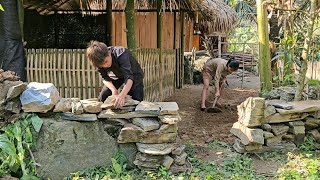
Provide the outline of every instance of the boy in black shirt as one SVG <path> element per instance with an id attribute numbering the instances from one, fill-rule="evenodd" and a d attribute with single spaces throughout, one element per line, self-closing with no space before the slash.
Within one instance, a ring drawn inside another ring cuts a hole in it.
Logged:
<path id="1" fill-rule="evenodd" d="M 118 95 L 113 105 L 117 108 L 121 108 L 124 104 L 126 95 L 131 95 L 134 100 L 143 101 L 143 72 L 140 65 L 137 61 L 126 48 L 119 46 L 113 46 L 107 47 L 104 43 L 96 41 L 91 41 L 88 46 L 86 53 L 88 58 L 92 64 L 92 65 L 96 67 L 103 79 L 104 86 L 99 96 L 100 101 L 104 102 L 108 96 L 113 95 Z M 120 94 L 118 91 L 119 87 L 124 83 L 124 86 Z"/>

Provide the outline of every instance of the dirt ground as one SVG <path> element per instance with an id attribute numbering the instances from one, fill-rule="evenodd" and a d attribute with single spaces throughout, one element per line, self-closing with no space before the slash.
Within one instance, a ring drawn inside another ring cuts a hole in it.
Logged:
<path id="1" fill-rule="evenodd" d="M 201 145 L 216 140 L 223 141 L 231 145 L 234 141 L 234 137 L 229 132 L 233 124 L 233 123 L 237 121 L 237 106 L 248 97 L 253 96 L 258 96 L 258 86 L 257 82 L 259 82 L 258 77 L 252 75 L 251 77 L 246 78 L 245 84 L 241 88 L 241 79 L 231 75 L 228 79 L 229 87 L 226 87 L 222 95 L 218 101 L 221 105 L 222 112 L 217 114 L 213 113 L 207 113 L 200 110 L 201 99 L 202 85 L 187 85 L 182 88 L 177 90 L 172 96 L 166 99 L 166 101 L 175 101 L 179 106 L 179 113 L 182 119 L 182 121 L 178 123 L 179 130 L 178 130 L 180 138 L 184 142 L 191 140 L 194 145 Z M 209 96 L 207 99 L 206 106 L 210 107 L 213 100 L 213 86 L 210 86 L 210 91 Z"/>
<path id="2" fill-rule="evenodd" d="M 259 77 L 252 74 L 243 78 L 238 75 L 232 75 L 228 76 L 228 81 L 229 87 L 226 87 L 222 95 L 219 100 L 219 102 L 222 106 L 222 112 L 214 114 L 200 111 L 201 98 L 202 84 L 198 85 L 185 85 L 182 89 L 178 89 L 173 95 L 164 101 L 175 101 L 179 106 L 179 113 L 182 119 L 178 124 L 178 133 L 182 143 L 192 143 L 195 147 L 196 156 L 201 159 L 207 161 L 214 161 L 218 163 L 222 162 L 227 158 L 233 157 L 232 156 L 237 153 L 231 148 L 235 138 L 230 132 L 233 123 L 237 121 L 238 117 L 237 112 L 237 106 L 250 96 L 259 96 Z M 271 176 L 270 180 L 280 164 L 274 161 L 264 161 L 254 155 L 252 157 L 253 161 L 253 165 L 256 170 L 257 175 Z M 216 141 L 214 140 L 225 143 L 230 146 L 226 148 L 219 146 L 215 146 L 211 151 L 207 151 L 202 148 L 211 143 Z M 213 92 L 213 86 L 210 86 L 210 93 L 206 105 L 208 108 L 214 100 Z"/>

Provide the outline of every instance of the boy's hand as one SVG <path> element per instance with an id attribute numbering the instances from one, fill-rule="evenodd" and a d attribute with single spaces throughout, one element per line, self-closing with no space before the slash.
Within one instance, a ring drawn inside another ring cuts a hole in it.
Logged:
<path id="1" fill-rule="evenodd" d="M 112 93 L 112 95 L 118 95 L 118 93 L 119 95 L 118 90 L 113 90 Z"/>
<path id="2" fill-rule="evenodd" d="M 215 94 L 215 97 L 220 97 L 220 92 L 218 90 Z"/>
<path id="3" fill-rule="evenodd" d="M 116 100 L 115 98 L 114 106 L 115 108 L 119 108 L 123 107 L 123 106 L 125 102 L 125 96 L 121 95 L 117 95 Z"/>

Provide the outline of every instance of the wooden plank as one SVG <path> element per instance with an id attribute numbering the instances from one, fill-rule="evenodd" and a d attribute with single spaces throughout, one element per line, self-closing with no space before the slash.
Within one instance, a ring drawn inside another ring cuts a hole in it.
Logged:
<path id="1" fill-rule="evenodd" d="M 116 13 L 114 12 L 112 12 L 112 44 L 113 46 L 116 45 L 116 38 L 117 40 L 116 33 L 116 19 L 117 21 L 116 17 Z"/>
<path id="2" fill-rule="evenodd" d="M 77 61 L 77 51 L 78 50 L 74 49 L 72 51 L 72 77 L 69 78 L 72 79 L 73 85 L 73 92 L 72 97 L 78 97 L 77 94 L 78 89 L 77 85 L 77 81 L 76 79 L 80 77 L 76 76 L 76 71 L 77 71 L 76 67 L 77 63 L 76 65 Z"/>
<path id="3" fill-rule="evenodd" d="M 82 65 L 82 69 L 81 67 L 82 71 L 82 76 L 81 80 L 82 78 L 82 83 L 81 88 L 82 86 L 81 90 L 82 88 L 82 97 L 85 99 L 87 99 L 87 95 L 86 90 L 87 86 L 86 88 L 86 71 L 85 69 L 86 65 L 85 67 L 86 62 L 84 61 L 85 57 L 84 59 L 85 54 L 83 52 L 81 56 L 82 57 L 81 59 Z"/>
<path id="4" fill-rule="evenodd" d="M 140 14 L 142 13 L 135 13 L 135 33 L 136 47 L 139 48 L 143 48 L 140 41 L 141 41 L 140 36 L 140 29 L 144 28 L 141 26 L 143 25 L 139 23 L 143 22 L 140 20 L 141 18 Z"/>
<path id="5" fill-rule="evenodd" d="M 125 14 L 123 11 L 121 14 L 122 24 L 121 29 L 120 33 L 121 31 L 121 36 L 122 40 L 121 38 L 121 44 L 119 45 L 126 47 L 127 47 L 127 40 L 126 25 L 126 21 Z"/>
<path id="6" fill-rule="evenodd" d="M 82 97 L 81 90 L 81 83 L 80 85 L 81 79 L 81 71 L 80 67 L 81 61 L 81 51 L 82 50 L 78 49 L 76 51 L 76 62 L 77 66 L 76 64 L 77 73 L 76 78 L 77 76 L 77 90 L 78 94 L 77 95 L 78 97 Z"/>
<path id="7" fill-rule="evenodd" d="M 157 15 L 155 11 L 154 13 L 150 13 L 151 20 L 150 24 L 151 28 L 150 35 L 151 40 L 151 44 L 150 48 L 157 48 L 157 35 L 156 37 L 157 31 Z"/>

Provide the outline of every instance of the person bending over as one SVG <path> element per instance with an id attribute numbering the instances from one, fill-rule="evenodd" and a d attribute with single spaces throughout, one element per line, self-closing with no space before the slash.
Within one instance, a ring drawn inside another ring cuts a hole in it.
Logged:
<path id="1" fill-rule="evenodd" d="M 119 46 L 113 46 L 107 47 L 104 43 L 96 41 L 91 41 L 88 45 L 86 52 L 87 56 L 91 63 L 97 70 L 103 79 L 104 86 L 101 91 L 99 96 L 99 100 L 103 102 L 111 95 L 117 95 L 114 104 L 115 108 L 121 108 L 124 104 L 126 95 L 131 95 L 134 100 L 142 101 L 144 96 L 143 90 L 144 92 L 143 79 L 144 75 L 140 65 L 137 61 L 132 55 L 129 50 L 123 47 Z M 122 84 L 125 84 L 120 94 L 118 90 Z"/>
<path id="2" fill-rule="evenodd" d="M 212 78 L 214 78 L 215 93 L 215 97 L 220 97 L 222 91 L 225 83 L 226 83 L 226 79 L 227 75 L 228 75 L 237 70 L 238 70 L 239 66 L 239 62 L 235 60 L 232 59 L 228 61 L 224 59 L 220 58 L 212 58 L 214 59 L 209 59 L 204 65 L 202 72 L 203 82 L 203 87 L 201 99 L 201 111 L 204 111 L 206 108 L 205 102 L 207 97 L 207 93 L 209 92 L 209 84 Z"/>

